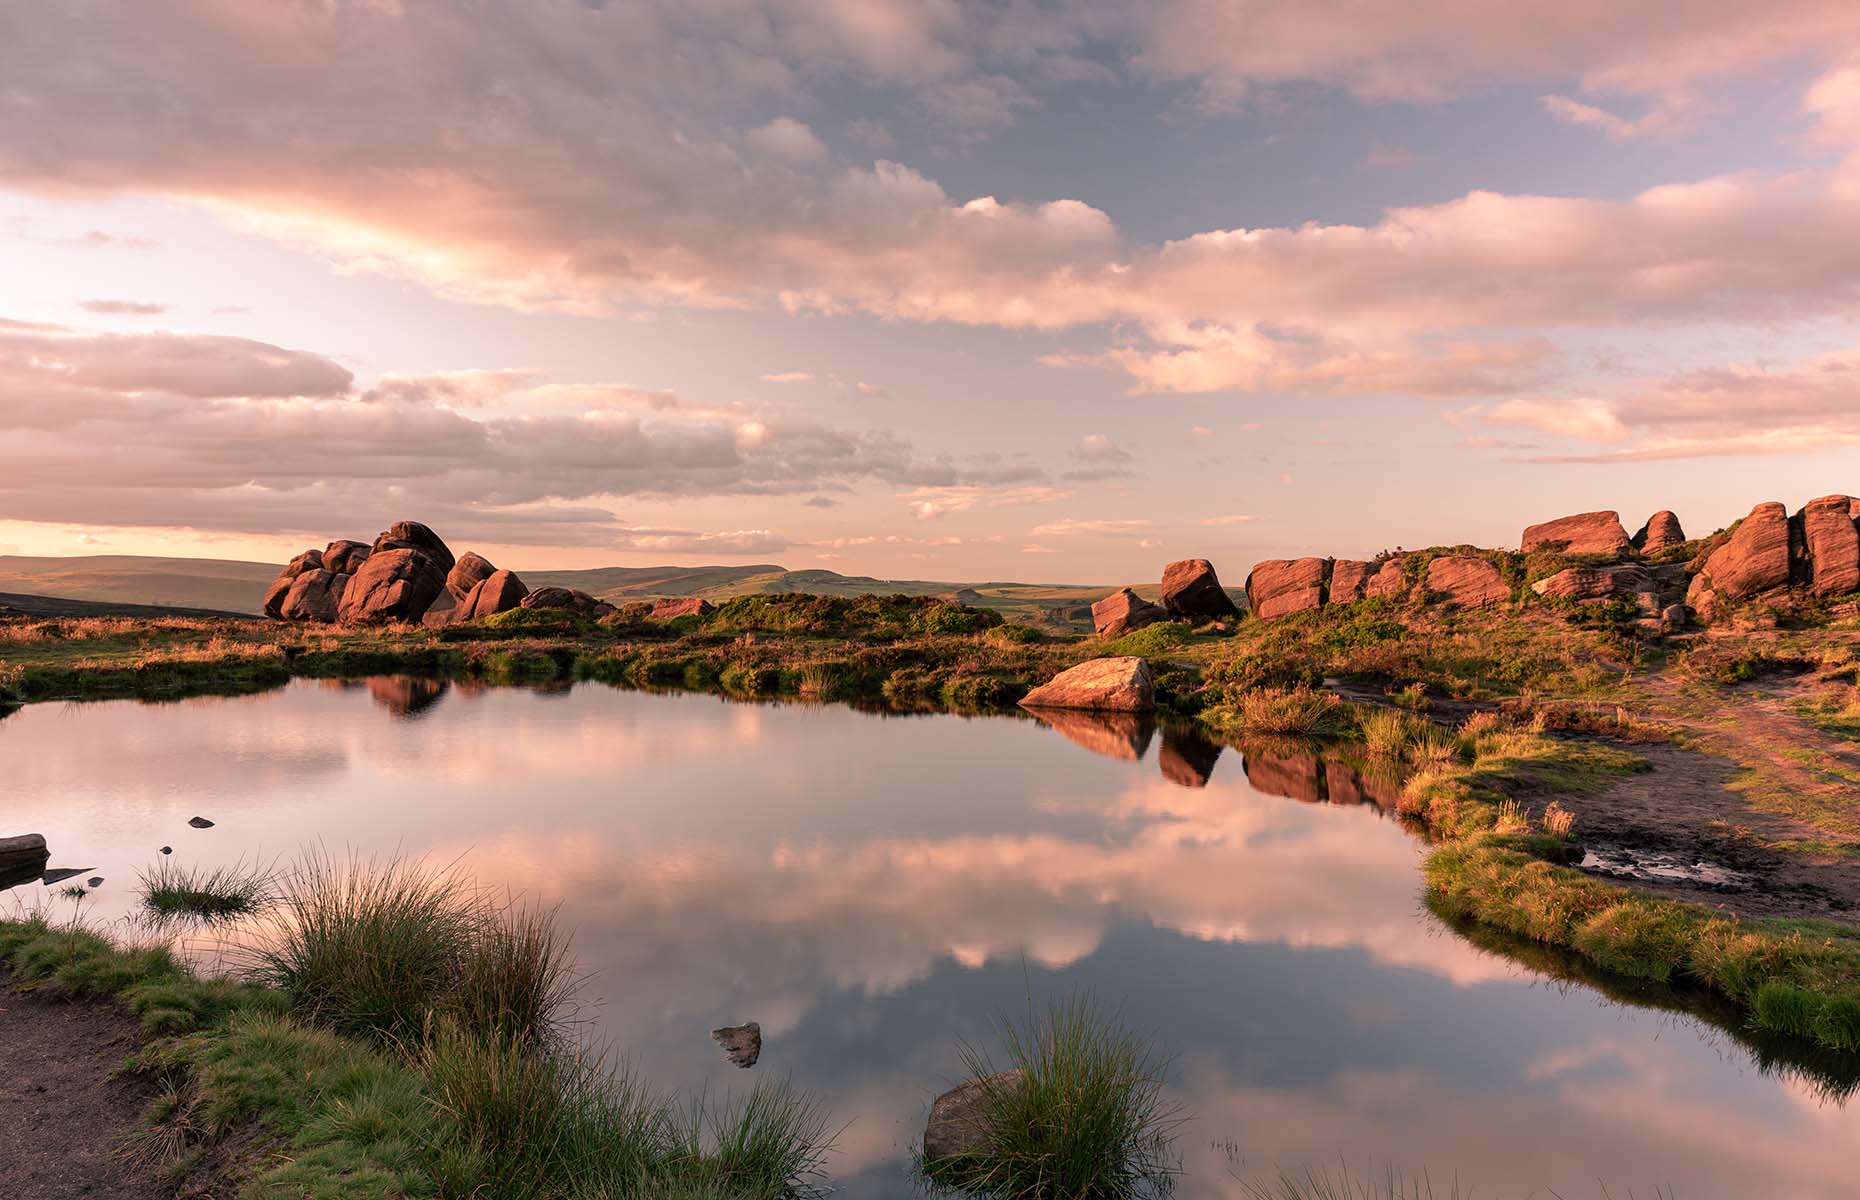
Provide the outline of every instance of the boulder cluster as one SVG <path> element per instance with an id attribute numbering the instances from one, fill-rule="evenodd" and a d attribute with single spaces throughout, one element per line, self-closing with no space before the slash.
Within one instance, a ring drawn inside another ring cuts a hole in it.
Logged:
<path id="1" fill-rule="evenodd" d="M 1796 593 L 1820 600 L 1860 591 L 1860 499 L 1845 495 L 1830 495 L 1811 500 L 1792 516 L 1777 502 L 1761 503 L 1728 531 L 1713 538 L 1697 558 L 1686 601 L 1703 621 L 1718 620 L 1735 606 L 1749 600 L 1780 599 Z"/>
<path id="2" fill-rule="evenodd" d="M 1199 624 L 1238 619 L 1239 611 L 1222 586 L 1212 564 L 1207 559 L 1186 559 L 1167 564 L 1161 580 L 1161 604 L 1152 603 L 1140 597 L 1128 587 L 1122 588 L 1091 606 L 1096 632 L 1102 636 L 1115 637 L 1159 622 L 1176 620 Z"/>
<path id="3" fill-rule="evenodd" d="M 442 625 L 486 617 L 517 608 L 562 608 L 597 616 L 614 609 L 585 592 L 544 586 L 532 592 L 513 571 L 499 569 L 473 551 L 457 557 L 434 531 L 420 522 L 397 521 L 370 543 L 344 539 L 331 542 L 323 550 L 308 549 L 291 560 L 266 592 L 262 607 L 266 615 L 281 620 L 359 625 L 412 624 Z"/>

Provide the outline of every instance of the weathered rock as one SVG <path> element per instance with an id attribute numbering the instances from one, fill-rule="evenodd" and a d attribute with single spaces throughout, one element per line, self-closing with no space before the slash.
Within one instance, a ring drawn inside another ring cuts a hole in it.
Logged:
<path id="1" fill-rule="evenodd" d="M 437 563 L 442 576 L 454 567 L 456 560 L 446 543 L 430 528 L 419 522 L 397 521 L 377 537 L 372 551 L 377 554 L 386 549 L 417 549 L 425 552 Z"/>
<path id="2" fill-rule="evenodd" d="M 1706 620 L 1716 620 L 1725 606 L 1786 587 L 1791 577 L 1790 523 L 1784 506 L 1776 501 L 1759 504 L 1735 529 L 1726 541 L 1711 553 L 1693 579 L 1687 593 L 1687 603 Z"/>
<path id="3" fill-rule="evenodd" d="M 1809 591 L 1818 597 L 1841 595 L 1860 590 L 1860 532 L 1851 513 L 1858 502 L 1853 496 L 1837 495 L 1818 498 L 1805 505 L 1798 517 L 1809 570 Z"/>
<path id="4" fill-rule="evenodd" d="M 430 627 L 441 627 L 456 623 L 463 619 L 461 603 L 448 586 L 440 591 L 433 602 L 421 616 L 421 624 Z"/>
<path id="5" fill-rule="evenodd" d="M 288 562 L 267 590 L 262 602 L 262 611 L 270 617 L 281 618 L 283 606 L 296 579 L 307 572 L 322 569 L 323 565 L 322 551 L 311 549 L 296 556 Z"/>
<path id="6" fill-rule="evenodd" d="M 1172 724 L 1164 728 L 1159 763 L 1162 776 L 1177 786 L 1199 788 L 1207 786 L 1214 768 L 1222 753 L 1221 746 L 1196 732 L 1192 726 Z"/>
<path id="7" fill-rule="evenodd" d="M 715 606 L 707 600 L 700 597 L 678 597 L 658 600 L 651 606 L 650 615 L 653 619 L 668 620 L 688 616 L 700 616 L 714 612 Z"/>
<path id="8" fill-rule="evenodd" d="M 1096 634 L 1105 637 L 1116 637 L 1128 632 L 1167 620 L 1169 615 L 1166 610 L 1141 598 L 1126 586 L 1090 606 Z"/>
<path id="9" fill-rule="evenodd" d="M 1323 602 L 1325 581 L 1331 565 L 1331 559 L 1307 557 L 1294 560 L 1265 560 L 1254 566 L 1246 581 L 1246 590 L 1250 606 L 1257 617 L 1267 619 L 1290 613 L 1320 608 Z"/>
<path id="10" fill-rule="evenodd" d="M 1683 544 L 1687 539 L 1677 516 L 1669 510 L 1662 510 L 1652 515 L 1647 522 L 1633 537 L 1632 546 L 1643 554 L 1652 554 L 1664 549 Z"/>
<path id="11" fill-rule="evenodd" d="M 298 576 L 293 582 L 285 600 L 280 607 L 278 615 L 287 620 L 332 623 L 339 619 L 341 601 L 351 576 L 323 569 L 317 569 Z"/>
<path id="12" fill-rule="evenodd" d="M 1051 707 L 1032 709 L 1036 719 L 1077 745 L 1095 754 L 1125 761 L 1139 761 L 1147 751 L 1155 733 L 1156 723 L 1149 713 L 1094 711 L 1081 709 Z"/>
<path id="13" fill-rule="evenodd" d="M 603 603 L 584 591 L 553 586 L 546 586 L 531 591 L 521 599 L 520 606 L 527 609 L 562 609 L 592 616 Z"/>
<path id="14" fill-rule="evenodd" d="M 1375 564 L 1359 560 L 1339 559 L 1333 561 L 1326 600 L 1327 604 L 1333 605 L 1354 603 L 1365 598 L 1367 586 L 1373 572 L 1377 569 Z"/>
<path id="15" fill-rule="evenodd" d="M 329 543 L 323 554 L 323 569 L 343 574 L 353 574 L 371 553 L 371 548 L 367 543 L 346 539 L 340 539 Z"/>
<path id="16" fill-rule="evenodd" d="M 530 591 L 513 571 L 499 569 L 475 586 L 460 605 L 460 620 L 477 620 L 519 607 Z"/>
<path id="17" fill-rule="evenodd" d="M 1685 604 L 1672 604 L 1661 611 L 1661 623 L 1664 633 L 1676 633 L 1681 632 L 1687 627 L 1689 619 L 1689 612 Z"/>
<path id="18" fill-rule="evenodd" d="M 456 601 L 463 601 L 478 584 L 495 573 L 496 569 L 490 562 L 474 552 L 467 552 L 449 569 L 446 579 L 446 589 Z"/>
<path id="19" fill-rule="evenodd" d="M 1187 559 L 1170 563 L 1164 570 L 1161 587 L 1163 606 L 1171 616 L 1196 623 L 1207 621 L 1237 618 L 1240 613 L 1222 587 L 1211 563 L 1205 559 Z"/>
<path id="20" fill-rule="evenodd" d="M 1147 661 L 1139 657 L 1121 656 L 1091 660 L 1062 672 L 1044 685 L 1031 691 L 1020 703 L 1024 706 L 1133 712 L 1153 710 L 1155 706 L 1153 677 Z"/>
<path id="21" fill-rule="evenodd" d="M 417 549 L 389 548 L 375 550 L 348 581 L 342 595 L 339 616 L 342 623 L 369 625 L 419 621 L 445 587 L 445 570 L 429 554 Z"/>
<path id="22" fill-rule="evenodd" d="M 1411 589 L 1402 558 L 1392 558 L 1383 561 L 1364 585 L 1365 598 L 1398 601 L 1405 599 Z"/>
<path id="23" fill-rule="evenodd" d="M 1602 566 L 1580 566 L 1568 568 L 1531 585 L 1535 593 L 1546 598 L 1585 601 L 1605 600 L 1617 596 L 1650 593 L 1654 586 L 1653 576 L 1637 564 L 1628 563 Z"/>
<path id="24" fill-rule="evenodd" d="M 740 1068 L 751 1068 L 758 1060 L 763 1045 L 759 1023 L 751 1021 L 739 1026 L 725 1027 L 713 1030 L 710 1035 L 722 1049 L 726 1059 Z"/>
<path id="25" fill-rule="evenodd" d="M 1630 551 L 1632 544 L 1615 511 L 1601 511 L 1568 516 L 1527 527 L 1522 536 L 1522 549 L 1526 552 L 1541 549 L 1559 551 L 1571 554 L 1619 555 Z"/>
<path id="26" fill-rule="evenodd" d="M 988 1122 L 990 1096 L 1018 1088 L 1024 1078 L 1018 1070 L 992 1075 L 985 1080 L 969 1080 L 939 1096 L 932 1105 L 923 1138 L 923 1155 L 927 1163 L 987 1154 L 992 1148 L 992 1132 Z"/>
<path id="27" fill-rule="evenodd" d="M 44 836 L 39 834 L 27 834 L 0 838 L 0 866 L 13 866 L 21 863 L 42 862 L 49 858 L 49 850 Z"/>
<path id="28" fill-rule="evenodd" d="M 1443 556 L 1433 559 L 1428 565 L 1426 585 L 1430 598 L 1444 605 L 1471 608 L 1479 608 L 1502 604 L 1508 600 L 1509 592 L 1496 565 L 1487 559 L 1470 556 Z"/>

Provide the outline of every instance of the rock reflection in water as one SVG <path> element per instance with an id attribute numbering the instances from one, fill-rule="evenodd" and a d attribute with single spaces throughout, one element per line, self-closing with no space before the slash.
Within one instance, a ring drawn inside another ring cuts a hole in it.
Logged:
<path id="1" fill-rule="evenodd" d="M 449 683 L 444 680 L 414 676 L 374 676 L 367 680 L 366 685 L 371 697 L 379 704 L 398 717 L 410 719 L 420 716 L 439 702 L 449 689 Z"/>
<path id="2" fill-rule="evenodd" d="M 1367 803 L 1388 811 L 1397 807 L 1401 792 L 1399 781 L 1364 773 L 1354 765 L 1335 756 L 1322 756 L 1314 750 L 1288 749 L 1253 749 L 1242 753 L 1242 766 L 1250 785 L 1259 792 L 1312 804 L 1359 805 Z"/>
<path id="3" fill-rule="evenodd" d="M 1148 713 L 1108 712 L 1053 708 L 1028 709 L 1036 719 L 1076 744 L 1096 754 L 1126 761 L 1139 761 L 1147 751 L 1157 729 L 1156 720 Z"/>
<path id="4" fill-rule="evenodd" d="M 1159 763 L 1162 775 L 1177 786 L 1196 788 L 1206 787 L 1223 748 L 1204 736 L 1191 725 L 1172 723 L 1164 727 Z"/>

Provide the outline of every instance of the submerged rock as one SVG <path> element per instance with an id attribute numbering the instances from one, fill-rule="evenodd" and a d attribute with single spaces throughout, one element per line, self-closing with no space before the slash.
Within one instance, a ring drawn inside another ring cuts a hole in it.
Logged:
<path id="1" fill-rule="evenodd" d="M 187 824 L 196 829 L 207 829 L 215 826 L 215 822 L 200 816 L 191 817 Z"/>
<path id="2" fill-rule="evenodd" d="M 103 876 L 92 876 L 86 881 L 89 888 L 94 889 L 101 887 L 105 881 Z"/>
<path id="3" fill-rule="evenodd" d="M 710 1037 L 721 1047 L 726 1059 L 741 1069 L 753 1067 L 758 1060 L 762 1047 L 762 1039 L 759 1023 L 751 1021 L 739 1026 L 725 1027 L 713 1030 Z"/>
<path id="4" fill-rule="evenodd" d="M 1019 1071 L 1007 1071 L 982 1079 L 969 1080 L 944 1093 L 933 1103 L 926 1125 L 923 1141 L 923 1156 L 927 1163 L 986 1154 L 992 1149 L 992 1133 L 988 1121 L 988 1100 L 991 1094 L 1016 1089 L 1021 1085 L 1023 1074 Z"/>
<path id="5" fill-rule="evenodd" d="M 1148 663 L 1139 656 L 1097 658 L 1062 672 L 1046 684 L 1030 692 L 1020 702 L 1021 706 L 1132 712 L 1152 711 L 1155 706 L 1153 677 Z"/>
<path id="6" fill-rule="evenodd" d="M 42 882 L 47 885 L 58 883 L 68 879 L 82 875 L 96 868 L 86 868 L 51 868 L 45 869 L 40 877 Z"/>
<path id="7" fill-rule="evenodd" d="M 1162 604 L 1171 616 L 1197 623 L 1239 617 L 1239 612 L 1222 587 L 1212 564 L 1207 559 L 1186 559 L 1170 563 L 1165 568 L 1161 583 Z"/>
<path id="8" fill-rule="evenodd" d="M 1162 607 L 1144 600 L 1126 586 L 1090 606 L 1096 634 L 1105 637 L 1115 637 L 1168 619 L 1168 612 Z"/>

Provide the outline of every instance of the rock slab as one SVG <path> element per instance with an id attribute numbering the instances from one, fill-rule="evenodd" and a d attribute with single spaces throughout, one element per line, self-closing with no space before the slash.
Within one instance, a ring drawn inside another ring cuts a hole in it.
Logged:
<path id="1" fill-rule="evenodd" d="M 1292 560 L 1265 560 L 1255 565 L 1245 584 L 1250 606 L 1257 617 L 1267 619 L 1295 612 L 1317 609 L 1324 604 L 1325 588 L 1332 564 L 1330 559 L 1316 557 L 1306 557 Z"/>
<path id="2" fill-rule="evenodd" d="M 1091 610 L 1096 634 L 1105 637 L 1115 637 L 1168 619 L 1168 613 L 1164 608 L 1144 600 L 1126 586 L 1093 604 Z"/>
<path id="3" fill-rule="evenodd" d="M 1430 596 L 1438 602 L 1450 606 L 1466 608 L 1483 608 L 1505 603 L 1509 598 L 1509 592 L 1496 565 L 1487 559 L 1470 556 L 1444 556 L 1433 559 L 1428 565 L 1426 584 Z"/>
<path id="4" fill-rule="evenodd" d="M 1566 516 L 1526 527 L 1520 545 L 1525 553 L 1541 549 L 1581 555 L 1621 555 L 1631 550 L 1632 544 L 1619 519 L 1618 513 L 1610 510 Z"/>
<path id="5" fill-rule="evenodd" d="M 1171 616 L 1196 623 L 1238 618 L 1239 612 L 1225 592 L 1211 563 L 1205 559 L 1186 559 L 1170 563 L 1164 570 L 1161 586 L 1163 606 Z"/>
<path id="6" fill-rule="evenodd" d="M 1020 702 L 1022 706 L 1130 712 L 1152 711 L 1155 707 L 1153 676 L 1148 663 L 1136 655 L 1095 659 L 1063 671 L 1046 684 L 1030 692 Z"/>

